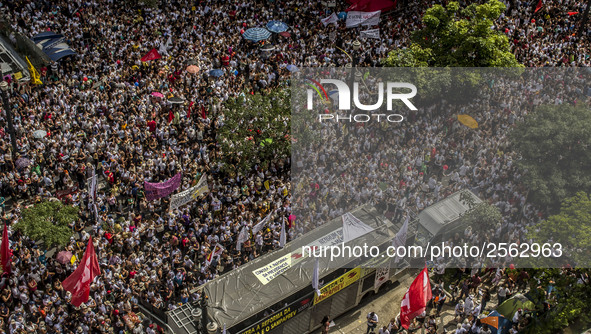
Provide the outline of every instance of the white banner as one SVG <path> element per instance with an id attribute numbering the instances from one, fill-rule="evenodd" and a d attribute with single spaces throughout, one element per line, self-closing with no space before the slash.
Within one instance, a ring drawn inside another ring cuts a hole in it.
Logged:
<path id="1" fill-rule="evenodd" d="M 332 13 L 330 16 L 323 19 L 321 19 L 321 21 L 325 27 L 330 24 L 336 24 L 334 25 L 338 26 L 338 18 L 336 14 L 337 13 Z"/>
<path id="2" fill-rule="evenodd" d="M 346 26 L 348 28 L 356 27 L 360 25 L 369 26 L 378 25 L 380 21 L 380 15 L 381 11 L 370 12 L 350 11 L 347 13 Z"/>
<path id="3" fill-rule="evenodd" d="M 265 285 L 288 270 L 292 265 L 292 259 L 291 254 L 287 254 L 267 265 L 258 269 L 253 271 L 253 273 L 259 280 L 263 285 Z"/>
<path id="4" fill-rule="evenodd" d="M 342 216 L 343 230 L 343 242 L 347 243 L 348 242 L 373 231 L 374 229 L 361 221 L 350 213 L 346 213 Z"/>
<path id="5" fill-rule="evenodd" d="M 256 234 L 265 227 L 267 223 L 268 223 L 271 216 L 275 211 L 274 211 L 270 213 L 266 216 L 266 217 L 254 226 L 252 230 L 254 235 L 255 234 Z"/>
<path id="6" fill-rule="evenodd" d="M 208 186 L 206 180 L 206 174 L 204 174 L 196 185 L 190 188 L 180 192 L 171 196 L 170 205 L 170 210 L 176 209 L 190 202 L 191 202 L 204 193 L 209 191 Z"/>
<path id="7" fill-rule="evenodd" d="M 361 37 L 376 39 L 380 39 L 380 33 L 379 29 L 371 29 L 369 30 L 361 31 L 360 36 Z"/>
<path id="8" fill-rule="evenodd" d="M 392 242 L 392 246 L 395 250 L 398 248 L 406 245 L 407 234 L 409 221 L 409 216 L 408 214 L 403 225 L 398 233 L 397 233 Z M 400 257 L 396 256 L 394 262 L 394 263 L 398 263 L 401 259 Z"/>
<path id="9" fill-rule="evenodd" d="M 374 285 L 374 289 L 377 289 L 389 279 L 389 270 L 390 270 L 389 266 L 385 268 L 378 268 L 376 269 L 376 273 Z"/>
<path id="10" fill-rule="evenodd" d="M 246 226 L 243 226 L 238 236 L 237 241 L 236 249 L 239 251 L 241 251 L 242 243 L 247 242 L 245 241 L 249 240 L 249 236 L 248 231 Z"/>

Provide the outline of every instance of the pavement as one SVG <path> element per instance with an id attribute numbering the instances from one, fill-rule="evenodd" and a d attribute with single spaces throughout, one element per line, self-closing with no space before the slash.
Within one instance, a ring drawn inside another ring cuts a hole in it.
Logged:
<path id="1" fill-rule="evenodd" d="M 366 319 L 367 314 L 371 312 L 376 312 L 379 318 L 378 326 L 375 331 L 377 334 L 380 327 L 388 324 L 390 320 L 396 316 L 400 310 L 400 304 L 404 295 L 411 284 L 415 277 L 406 276 L 401 281 L 393 283 L 388 283 L 381 287 L 377 294 L 364 297 L 358 306 L 333 320 L 336 325 L 330 328 L 329 333 L 348 334 L 365 334 L 367 330 Z M 438 333 L 442 333 L 445 327 L 451 334 L 457 327 L 457 323 L 454 318 L 455 303 L 451 304 L 451 296 L 448 295 L 448 299 L 442 310 L 441 315 L 437 320 L 438 328 Z M 496 294 L 492 288 L 493 295 L 492 299 L 487 306 L 489 310 L 497 305 Z M 434 313 L 436 309 L 428 309 L 428 314 Z M 421 329 L 413 332 L 419 334 L 424 333 Z"/>

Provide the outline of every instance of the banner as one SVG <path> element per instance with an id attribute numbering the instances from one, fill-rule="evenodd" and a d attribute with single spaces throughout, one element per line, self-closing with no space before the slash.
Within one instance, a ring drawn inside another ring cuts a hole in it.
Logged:
<path id="1" fill-rule="evenodd" d="M 321 21 L 325 27 L 330 24 L 335 24 L 335 26 L 338 26 L 338 18 L 336 14 L 337 13 L 332 13 L 331 15 L 323 19 L 321 19 Z"/>
<path id="2" fill-rule="evenodd" d="M 265 285 L 288 270 L 292 265 L 292 259 L 291 254 L 288 254 L 272 262 L 267 265 L 253 271 L 252 272 L 259 280 L 263 285 Z"/>
<path id="3" fill-rule="evenodd" d="M 389 279 L 389 273 L 390 269 L 389 266 L 385 268 L 377 268 L 376 271 L 374 286 L 374 289 L 377 289 Z"/>
<path id="4" fill-rule="evenodd" d="M 92 175 L 89 182 L 88 183 L 88 190 L 89 198 L 92 199 L 93 203 L 96 199 L 97 181 L 97 176 L 95 168 L 93 166 Z"/>
<path id="5" fill-rule="evenodd" d="M 249 236 L 248 231 L 246 226 L 243 226 L 238 236 L 237 241 L 236 249 L 239 251 L 241 251 L 242 243 L 246 242 L 249 238 Z"/>
<path id="6" fill-rule="evenodd" d="M 360 25 L 369 26 L 378 25 L 380 21 L 380 15 L 381 11 L 369 12 L 351 11 L 347 13 L 346 28 L 351 28 L 356 27 Z"/>
<path id="7" fill-rule="evenodd" d="M 171 196 L 170 205 L 170 210 L 174 210 L 184 205 L 193 201 L 203 194 L 209 191 L 208 186 L 206 181 L 207 179 L 206 174 L 204 174 L 196 185 L 190 188 L 180 192 Z"/>
<path id="8" fill-rule="evenodd" d="M 150 201 L 164 197 L 168 196 L 173 192 L 180 186 L 181 180 L 181 173 L 177 173 L 175 176 L 168 180 L 160 183 L 154 183 L 144 182 L 145 193 L 147 201 Z"/>
<path id="9" fill-rule="evenodd" d="M 342 216 L 343 228 L 343 242 L 347 243 L 348 242 L 375 230 L 367 225 L 357 218 L 350 213 L 346 213 Z"/>
<path id="10" fill-rule="evenodd" d="M 314 304 L 315 305 L 323 301 L 352 284 L 359 280 L 361 276 L 361 271 L 359 267 L 357 267 L 347 272 L 341 276 L 324 286 L 320 290 L 320 295 L 314 295 Z"/>
<path id="11" fill-rule="evenodd" d="M 380 30 L 376 28 L 377 29 L 373 29 L 362 31 L 361 32 L 360 37 L 370 38 L 375 39 L 380 39 Z"/>
<path id="12" fill-rule="evenodd" d="M 291 319 L 303 311 L 312 306 L 312 299 L 310 295 L 307 295 L 303 297 L 280 310 L 259 321 L 245 329 L 241 330 L 238 334 L 265 334 L 270 333 L 274 329 Z"/>

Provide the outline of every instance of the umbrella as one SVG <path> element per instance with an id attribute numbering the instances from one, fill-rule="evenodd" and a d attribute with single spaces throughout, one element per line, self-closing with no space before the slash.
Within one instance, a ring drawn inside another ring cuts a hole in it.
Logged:
<path id="1" fill-rule="evenodd" d="M 293 73 L 294 72 L 300 71 L 299 70 L 297 66 L 292 64 L 293 65 L 289 65 L 285 68 L 289 71 Z"/>
<path id="2" fill-rule="evenodd" d="M 347 13 L 345 12 L 339 12 L 341 13 L 337 14 L 337 17 L 342 20 L 346 19 L 347 17 Z"/>
<path id="3" fill-rule="evenodd" d="M 220 69 L 216 69 L 209 71 L 209 74 L 210 76 L 219 77 L 223 75 L 223 71 Z"/>
<path id="4" fill-rule="evenodd" d="M 47 134 L 47 132 L 43 130 L 37 130 L 33 132 L 33 137 L 39 139 L 45 137 Z"/>
<path id="5" fill-rule="evenodd" d="M 274 50 L 275 48 L 276 47 L 270 44 L 267 45 L 265 45 L 260 48 L 261 51 L 265 52 L 269 52 Z"/>
<path id="6" fill-rule="evenodd" d="M 245 31 L 243 35 L 245 39 L 257 42 L 259 41 L 268 39 L 271 35 L 271 32 L 270 32 L 266 29 L 258 27 L 254 28 L 251 28 Z"/>
<path id="7" fill-rule="evenodd" d="M 183 98 L 179 97 L 172 97 L 168 99 L 169 102 L 173 104 L 181 104 L 185 102 L 185 100 Z"/>
<path id="8" fill-rule="evenodd" d="M 20 157 L 22 158 L 17 159 L 15 164 L 18 169 L 20 169 L 28 167 L 31 163 L 31 162 L 29 159 Z"/>
<path id="9" fill-rule="evenodd" d="M 58 253 L 57 256 L 56 260 L 62 264 L 65 264 L 69 262 L 72 257 L 72 253 L 68 251 L 62 251 Z"/>
<path id="10" fill-rule="evenodd" d="M 288 30 L 288 25 L 283 22 L 279 21 L 270 21 L 266 26 L 269 31 L 277 33 L 280 33 L 285 31 Z"/>
<path id="11" fill-rule="evenodd" d="M 478 123 L 475 119 L 468 115 L 458 115 L 458 118 L 459 122 L 468 127 L 472 129 L 474 129 L 478 128 Z"/>
<path id="12" fill-rule="evenodd" d="M 535 310 L 535 306 L 533 302 L 523 294 L 517 294 L 503 302 L 500 306 L 498 306 L 496 310 L 502 315 L 508 319 L 513 319 L 514 314 L 516 313 L 518 309 L 531 310 Z"/>
<path id="13" fill-rule="evenodd" d="M 291 37 L 291 34 L 289 32 L 285 31 L 281 32 L 278 34 L 284 37 L 288 37 L 287 38 Z"/>
<path id="14" fill-rule="evenodd" d="M 165 96 L 162 93 L 158 92 L 152 92 L 152 94 L 151 95 L 155 97 L 162 98 Z"/>
<path id="15" fill-rule="evenodd" d="M 189 66 L 188 66 L 186 70 L 190 73 L 195 74 L 199 71 L 199 67 L 198 67 L 195 65 L 191 65 Z"/>

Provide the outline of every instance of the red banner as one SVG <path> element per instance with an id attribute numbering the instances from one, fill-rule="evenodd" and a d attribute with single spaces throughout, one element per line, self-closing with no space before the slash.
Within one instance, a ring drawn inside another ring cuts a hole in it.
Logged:
<path id="1" fill-rule="evenodd" d="M 141 59 L 142 62 L 146 62 L 148 61 L 162 58 L 161 56 L 155 48 L 150 51 L 144 56 Z"/>

